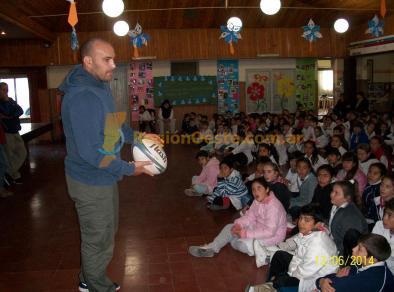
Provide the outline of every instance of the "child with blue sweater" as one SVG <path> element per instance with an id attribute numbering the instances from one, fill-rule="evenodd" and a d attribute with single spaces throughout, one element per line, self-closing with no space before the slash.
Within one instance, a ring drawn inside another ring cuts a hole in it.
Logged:
<path id="1" fill-rule="evenodd" d="M 242 209 L 247 204 L 250 199 L 248 192 L 248 190 L 242 180 L 242 178 L 239 172 L 233 168 L 233 163 L 231 159 L 225 158 L 220 164 L 220 169 L 217 186 L 213 191 L 212 195 L 207 197 L 208 203 L 208 208 L 212 210 L 219 210 L 228 209 L 232 205 L 238 210 Z"/>
<path id="2" fill-rule="evenodd" d="M 337 273 L 330 274 L 316 280 L 316 286 L 320 291 L 325 292 L 335 291 L 340 292 L 344 291 L 348 292 L 371 291 L 394 291 L 394 279 L 392 274 L 384 261 L 389 258 L 391 254 L 391 249 L 389 244 L 383 236 L 375 234 L 367 234 L 369 235 L 364 235 L 359 239 L 358 244 L 353 250 L 352 260 L 354 264 L 349 267 L 342 268 Z M 361 263 L 360 268 L 354 263 Z"/>

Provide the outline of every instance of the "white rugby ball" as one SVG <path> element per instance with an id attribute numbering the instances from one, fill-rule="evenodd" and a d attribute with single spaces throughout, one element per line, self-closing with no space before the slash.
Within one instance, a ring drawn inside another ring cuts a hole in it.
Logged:
<path id="1" fill-rule="evenodd" d="M 142 141 L 135 143 L 132 150 L 133 154 L 134 161 L 151 161 L 152 163 L 151 165 L 143 166 L 148 170 L 155 175 L 163 173 L 166 169 L 167 165 L 167 157 L 162 146 L 153 141 L 149 139 L 142 139 Z"/>

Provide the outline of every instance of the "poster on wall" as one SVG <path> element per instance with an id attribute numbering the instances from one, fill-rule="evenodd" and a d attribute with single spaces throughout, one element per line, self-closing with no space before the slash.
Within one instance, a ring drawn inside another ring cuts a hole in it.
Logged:
<path id="1" fill-rule="evenodd" d="M 270 70 L 259 69 L 253 70 L 246 70 L 246 95 L 246 109 L 247 113 L 261 113 L 271 111 L 271 74 Z"/>
<path id="2" fill-rule="evenodd" d="M 129 67 L 128 72 L 128 80 L 129 94 L 131 109 L 131 121 L 138 121 L 139 113 L 139 108 L 142 104 L 147 109 L 154 109 L 153 85 L 152 62 L 132 62 Z"/>
<path id="3" fill-rule="evenodd" d="M 317 94 L 316 77 L 316 59 L 310 58 L 304 59 L 297 59 L 296 62 L 296 107 L 305 110 L 316 110 L 316 98 Z"/>
<path id="4" fill-rule="evenodd" d="M 154 77 L 154 104 L 159 107 L 164 100 L 169 100 L 173 107 L 174 106 L 207 104 L 216 104 L 217 100 L 216 99 L 216 76 L 194 76 L 172 76 Z"/>
<path id="5" fill-rule="evenodd" d="M 239 84 L 239 75 L 238 60 L 218 60 L 217 65 L 217 95 L 218 113 L 222 114 L 228 112 L 234 113 L 238 113 L 240 104 L 239 99 L 240 99 Z"/>
<path id="6" fill-rule="evenodd" d="M 273 112 L 278 113 L 286 109 L 293 113 L 296 109 L 295 90 L 295 83 L 294 81 L 295 73 L 294 69 L 250 69 L 246 71 L 246 109 L 247 113 L 254 113 Z"/>
<path id="7" fill-rule="evenodd" d="M 295 69 L 281 69 L 279 70 L 272 70 L 272 77 L 273 75 L 272 82 L 273 88 L 272 111 L 275 112 L 281 112 L 284 110 L 288 110 L 291 112 L 296 112 L 295 82 Z"/>

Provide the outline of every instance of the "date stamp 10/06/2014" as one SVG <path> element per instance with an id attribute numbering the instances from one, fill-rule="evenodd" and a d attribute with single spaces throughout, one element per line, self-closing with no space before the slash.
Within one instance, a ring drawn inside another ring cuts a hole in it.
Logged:
<path id="1" fill-rule="evenodd" d="M 352 256 L 346 257 L 337 255 L 335 256 L 317 256 L 315 257 L 315 261 L 316 265 L 323 266 L 329 265 L 336 266 L 342 266 L 355 265 L 360 266 L 368 264 L 374 264 L 373 257 L 366 258 L 368 257 L 364 256 Z"/>

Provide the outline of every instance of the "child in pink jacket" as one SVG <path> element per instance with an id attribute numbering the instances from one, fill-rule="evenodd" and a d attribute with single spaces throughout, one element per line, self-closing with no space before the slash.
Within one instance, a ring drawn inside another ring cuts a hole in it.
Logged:
<path id="1" fill-rule="evenodd" d="M 252 189 L 254 200 L 251 206 L 244 216 L 234 221 L 234 224 L 229 224 L 225 226 L 213 242 L 202 246 L 193 246 L 189 247 L 189 253 L 196 257 L 212 257 L 222 249 L 226 245 L 230 243 L 233 248 L 254 257 L 254 252 L 253 243 L 256 239 L 268 246 L 282 242 L 285 238 L 287 225 L 286 220 L 286 213 L 281 203 L 270 190 L 268 185 L 264 178 L 260 177 L 255 179 L 252 184 Z"/>
<path id="2" fill-rule="evenodd" d="M 209 152 L 202 150 L 197 153 L 196 158 L 198 162 L 202 167 L 202 170 L 199 176 L 193 176 L 192 181 L 192 187 L 184 191 L 187 196 L 201 196 L 211 194 L 213 190 L 217 185 L 217 178 L 219 174 L 219 160 L 216 159 L 216 157 L 209 158 Z"/>

